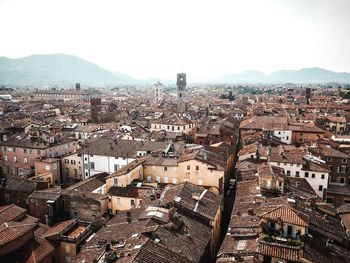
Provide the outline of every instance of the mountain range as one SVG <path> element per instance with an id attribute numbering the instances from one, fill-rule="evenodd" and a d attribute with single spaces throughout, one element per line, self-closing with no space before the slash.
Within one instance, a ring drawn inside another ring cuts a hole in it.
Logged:
<path id="1" fill-rule="evenodd" d="M 124 84 L 132 82 L 136 82 L 136 80 L 129 76 L 120 73 L 107 70 L 91 62 L 82 59 L 78 57 L 64 54 L 51 54 L 49 55 L 33 55 L 26 57 L 15 59 L 10 59 L 6 57 L 0 57 L 0 84 L 19 85 L 70 85 L 76 82 L 80 82 L 86 85 L 107 85 Z"/>
<path id="2" fill-rule="evenodd" d="M 12 59 L 5 57 L 0 57 L 0 85 L 16 85 L 20 86 L 39 85 L 71 85 L 77 81 L 85 85 L 91 86 L 102 85 L 147 84 L 155 83 L 158 79 L 152 78 L 145 80 L 140 80 L 118 72 L 107 70 L 93 63 L 72 55 L 60 54 L 51 54 L 47 55 L 33 55 L 26 57 L 16 59 Z M 350 73 L 343 72 L 339 73 L 324 69 L 315 67 L 316 68 L 305 68 L 298 70 L 280 70 L 267 75 L 260 71 L 245 71 L 233 74 L 225 75 L 201 82 L 218 83 L 284 83 L 288 82 L 295 83 L 315 83 L 338 82 L 350 82 Z M 174 81 L 160 80 L 166 84 L 175 83 L 175 78 Z"/>
<path id="3" fill-rule="evenodd" d="M 339 73 L 321 68 L 315 67 L 313 68 L 305 68 L 298 70 L 282 70 L 273 72 L 267 75 L 260 71 L 245 71 L 238 73 L 226 75 L 214 79 L 211 81 L 218 83 L 326 83 L 331 82 L 350 83 L 350 73 L 343 72 Z"/>

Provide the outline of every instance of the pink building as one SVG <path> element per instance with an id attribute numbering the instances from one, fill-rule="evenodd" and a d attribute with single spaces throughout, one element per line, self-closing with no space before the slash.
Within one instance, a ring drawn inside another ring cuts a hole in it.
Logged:
<path id="1" fill-rule="evenodd" d="M 63 138 L 46 141 L 40 137 L 24 134 L 14 135 L 0 143 L 0 166 L 4 175 L 8 177 L 13 175 L 26 176 L 34 175 L 35 161 L 41 158 L 57 157 L 76 152 L 77 142 L 73 140 L 68 140 Z"/>

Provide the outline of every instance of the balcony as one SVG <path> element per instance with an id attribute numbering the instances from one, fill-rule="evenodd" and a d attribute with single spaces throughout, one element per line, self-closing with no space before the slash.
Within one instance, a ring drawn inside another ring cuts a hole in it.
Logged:
<path id="1" fill-rule="evenodd" d="M 86 239 L 92 231 L 92 223 L 90 222 L 79 220 L 74 220 L 74 221 L 59 233 L 59 238 L 62 242 L 63 241 L 76 244 Z"/>

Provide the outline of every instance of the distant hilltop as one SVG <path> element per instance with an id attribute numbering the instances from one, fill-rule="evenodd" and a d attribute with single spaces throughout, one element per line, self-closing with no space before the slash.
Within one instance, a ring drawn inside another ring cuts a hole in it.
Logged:
<path id="1" fill-rule="evenodd" d="M 20 86 L 35 85 L 71 85 L 77 82 L 83 83 L 84 85 L 93 86 L 136 84 L 150 84 L 154 83 L 159 79 L 155 78 L 143 80 L 136 79 L 127 75 L 105 69 L 93 63 L 72 55 L 62 54 L 50 54 L 46 55 L 33 55 L 26 57 L 16 59 L 12 59 L 5 57 L 0 57 L 0 85 L 16 85 Z M 305 68 L 298 70 L 280 70 L 267 75 L 260 71 L 245 71 L 238 73 L 221 76 L 213 79 L 199 81 L 197 82 L 218 83 L 315 83 L 325 83 L 329 82 L 350 83 L 350 73 L 340 73 L 316 67 L 314 68 Z M 173 81 L 160 79 L 162 83 L 175 85 L 175 76 Z"/>
<path id="2" fill-rule="evenodd" d="M 114 85 L 132 83 L 137 81 L 130 77 L 117 72 L 114 72 L 104 69 L 93 63 L 85 60 L 78 57 L 64 54 L 52 54 L 48 55 L 33 55 L 26 57 L 15 59 L 10 59 L 6 57 L 0 57 L 0 84 L 11 85 L 70 85 L 76 82 L 80 82 L 89 85 Z"/>
<path id="3" fill-rule="evenodd" d="M 260 71 L 245 71 L 238 73 L 226 75 L 214 79 L 211 81 L 218 83 L 280 83 L 325 83 L 329 82 L 350 83 L 350 73 L 343 72 L 339 73 L 324 69 L 315 67 L 316 68 L 305 68 L 298 70 L 283 70 L 277 71 L 267 75 Z"/>

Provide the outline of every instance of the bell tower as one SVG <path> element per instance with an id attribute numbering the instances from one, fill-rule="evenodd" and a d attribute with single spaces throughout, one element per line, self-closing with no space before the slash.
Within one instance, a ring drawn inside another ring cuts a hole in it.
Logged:
<path id="1" fill-rule="evenodd" d="M 178 73 L 177 76 L 177 111 L 179 114 L 183 114 L 186 110 L 185 98 L 186 92 L 186 74 L 184 73 Z"/>

